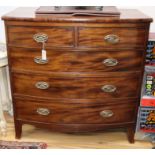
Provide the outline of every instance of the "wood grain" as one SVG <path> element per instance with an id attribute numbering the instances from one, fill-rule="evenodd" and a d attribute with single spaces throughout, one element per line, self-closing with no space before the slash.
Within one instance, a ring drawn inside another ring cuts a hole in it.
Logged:
<path id="1" fill-rule="evenodd" d="M 112 51 L 106 50 L 97 50 L 99 49 L 93 50 L 65 50 L 47 49 L 47 54 L 48 62 L 47 64 L 43 64 L 41 65 L 34 62 L 34 58 L 39 56 L 40 58 L 41 56 L 41 49 L 34 49 L 21 48 L 9 47 L 10 55 L 11 68 L 13 69 L 20 70 L 24 68 L 26 70 L 33 71 L 31 70 L 36 70 L 50 72 L 100 72 L 100 73 L 104 72 L 108 72 L 125 71 L 125 72 L 132 71 L 140 71 L 141 69 L 141 61 L 143 53 L 143 51 L 141 50 L 118 50 L 116 49 Z M 110 65 L 109 67 L 103 64 L 103 61 L 109 58 L 117 59 L 118 63 L 117 65 L 112 67 Z"/>
<path id="2" fill-rule="evenodd" d="M 111 77 L 107 78 L 53 78 L 45 74 L 46 75 L 24 74 L 12 74 L 13 81 L 15 82 L 13 84 L 14 92 L 12 93 L 29 95 L 36 96 L 40 96 L 50 98 L 72 98 L 76 99 L 81 98 L 85 99 L 114 98 L 135 97 L 139 94 L 138 90 L 139 84 L 139 77 L 135 76 L 131 77 L 123 77 L 115 78 Z M 105 85 L 114 85 L 117 89 L 115 92 L 109 93 L 104 92 L 100 89 Z M 35 87 L 36 83 L 41 81 L 45 82 L 49 84 L 49 88 L 44 90 L 39 89 Z"/>
<path id="3" fill-rule="evenodd" d="M 46 43 L 45 47 L 50 47 L 54 46 L 59 47 L 59 46 L 64 47 L 72 47 L 74 43 L 73 34 L 73 28 L 69 27 L 28 27 L 24 26 L 22 27 L 14 26 L 10 26 L 8 29 L 8 43 L 14 45 L 22 47 L 27 47 L 25 46 L 32 47 L 39 47 L 41 50 L 42 46 L 42 43 L 37 43 L 33 38 L 34 35 L 40 33 L 46 34 L 48 36 L 48 40 Z"/>
<path id="4" fill-rule="evenodd" d="M 132 48 L 141 47 L 145 47 L 145 40 L 144 36 L 146 35 L 146 30 L 144 29 L 133 29 L 127 28 L 129 29 L 123 28 L 125 29 L 119 28 L 97 28 L 81 27 L 83 28 L 79 28 L 79 46 L 84 47 L 99 47 L 114 48 Z M 115 44 L 111 44 L 106 42 L 104 39 L 104 38 L 106 35 L 110 35 L 112 34 L 117 35 L 119 38 L 119 42 Z"/>
<path id="5" fill-rule="evenodd" d="M 15 99 L 17 112 L 17 118 L 15 119 L 19 119 L 29 121 L 34 121 L 48 123 L 60 123 L 65 124 L 63 123 L 80 124 L 94 124 L 94 123 L 98 124 L 102 123 L 103 124 L 113 124 L 129 122 L 133 122 L 134 120 L 134 115 L 135 113 L 134 108 L 136 105 L 135 103 L 138 101 L 134 100 L 118 100 L 117 102 L 117 106 L 109 105 L 104 105 L 104 100 L 102 104 L 94 104 L 92 103 L 82 104 L 80 102 L 76 104 L 72 103 L 67 103 L 44 101 L 25 99 Z M 100 112 L 104 110 L 111 110 L 114 114 L 113 116 L 108 118 L 104 118 L 100 116 Z M 49 115 L 45 116 L 43 116 L 37 113 L 37 108 L 45 108 L 49 109 L 50 113 Z M 109 104 L 113 104 L 110 101 L 109 102 Z"/>
<path id="6" fill-rule="evenodd" d="M 148 29 L 149 25 L 148 22 L 130 22 L 132 21 L 128 22 L 118 22 L 120 21 L 114 22 L 115 21 L 111 22 L 103 22 L 99 24 L 96 22 L 92 22 L 91 24 L 86 22 L 81 22 L 83 21 L 79 22 L 50 22 L 36 21 L 38 22 L 33 21 L 29 21 L 19 22 L 21 20 L 19 19 L 15 20 L 5 20 L 5 22 L 8 27 L 11 26 L 23 26 L 34 27 L 40 25 L 38 26 L 45 27 L 45 26 L 50 27 L 78 27 L 76 28 L 86 26 L 86 27 L 90 26 L 88 27 L 92 28 L 96 27 L 95 28 L 99 27 L 102 28 L 104 27 L 107 28 L 111 27 L 112 28 L 145 28 L 147 27 Z M 120 23 L 118 24 L 115 23 Z"/>
<path id="7" fill-rule="evenodd" d="M 133 9 L 119 9 L 120 13 L 120 18 L 109 18 L 86 16 L 69 16 L 63 15 L 57 16 L 53 15 L 45 17 L 36 18 L 35 13 L 37 7 L 21 7 L 8 13 L 2 17 L 3 20 L 12 21 L 24 21 L 45 22 L 68 23 L 73 23 L 71 22 L 78 23 L 117 23 L 148 23 L 153 21 L 153 19 L 141 12 L 137 10 Z"/>

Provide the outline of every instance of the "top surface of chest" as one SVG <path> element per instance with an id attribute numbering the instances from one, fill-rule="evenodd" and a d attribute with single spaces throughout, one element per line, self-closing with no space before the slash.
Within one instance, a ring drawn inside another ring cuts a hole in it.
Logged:
<path id="1" fill-rule="evenodd" d="M 35 13 L 35 12 L 37 9 L 38 8 L 25 7 L 21 7 L 3 16 L 2 19 L 5 20 L 23 21 L 43 21 L 50 22 L 48 21 L 61 22 L 76 22 L 84 23 L 82 22 L 89 23 L 96 23 L 115 22 L 119 23 L 120 22 L 151 22 L 152 20 L 151 18 L 145 15 L 137 10 L 130 9 L 119 10 L 120 14 L 120 16 L 115 18 L 116 17 L 108 17 L 90 16 L 69 16 L 64 14 L 62 15 L 51 15 L 44 17 L 39 16 L 38 18 Z"/>

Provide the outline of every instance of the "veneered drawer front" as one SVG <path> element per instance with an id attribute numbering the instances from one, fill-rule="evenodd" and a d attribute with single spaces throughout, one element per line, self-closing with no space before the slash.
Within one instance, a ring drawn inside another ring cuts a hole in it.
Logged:
<path id="1" fill-rule="evenodd" d="M 117 50 L 113 51 L 101 50 L 90 51 L 84 50 L 85 51 L 56 50 L 52 50 L 48 49 L 47 51 L 47 55 L 48 61 L 46 64 L 39 64 L 35 62 L 35 58 L 39 56 L 41 56 L 41 51 L 37 49 L 33 49 L 19 48 L 10 47 L 9 50 L 10 56 L 11 68 L 15 69 L 19 69 L 40 71 L 55 72 L 103 72 L 124 71 L 136 71 L 141 70 L 141 66 L 143 59 L 142 60 L 143 55 L 143 51 L 139 50 Z M 110 61 L 114 60 L 113 64 L 107 62 L 105 62 L 109 60 Z"/>
<path id="2" fill-rule="evenodd" d="M 108 124 L 129 122 L 133 122 L 135 117 L 135 115 L 136 105 L 137 101 L 133 99 L 131 100 L 118 100 L 117 105 L 104 105 L 104 102 L 99 104 L 91 102 L 90 100 L 90 103 L 75 103 L 67 101 L 67 102 L 45 101 L 34 100 L 26 99 L 15 99 L 16 115 L 17 119 L 25 120 L 30 121 L 34 121 L 48 123 L 73 123 L 73 124 L 77 123 L 81 124 L 86 123 L 93 124 L 97 123 Z"/>
<path id="3" fill-rule="evenodd" d="M 95 47 L 114 48 L 130 48 L 145 47 L 146 41 L 146 32 L 148 32 L 144 29 L 128 28 L 86 28 L 83 27 L 79 28 L 79 46 L 84 47 Z M 107 40 L 109 41 L 105 40 L 105 38 L 109 38 L 107 37 L 111 37 Z M 110 43 L 114 41 L 116 43 Z"/>
<path id="4" fill-rule="evenodd" d="M 139 83 L 140 78 L 135 75 L 130 76 L 113 78 L 114 77 L 101 78 L 103 77 L 97 78 L 99 77 L 92 78 L 94 77 L 79 78 L 55 77 L 55 78 L 49 75 L 43 74 L 21 74 L 13 73 L 12 76 L 14 93 L 18 94 L 22 94 L 47 98 L 72 98 L 79 99 L 77 98 L 84 99 L 91 99 L 104 98 L 102 99 L 109 98 L 114 98 L 133 97 L 137 97 L 139 94 L 139 87 L 140 81 Z"/>
<path id="5" fill-rule="evenodd" d="M 25 27 L 11 26 L 9 27 L 8 28 L 8 43 L 12 45 L 12 46 L 27 47 L 38 47 L 42 48 L 42 43 L 37 43 L 33 38 L 35 34 L 46 34 L 48 37 L 48 39 L 46 43 L 45 47 L 72 47 L 74 44 L 73 34 L 74 32 L 72 27 Z"/>

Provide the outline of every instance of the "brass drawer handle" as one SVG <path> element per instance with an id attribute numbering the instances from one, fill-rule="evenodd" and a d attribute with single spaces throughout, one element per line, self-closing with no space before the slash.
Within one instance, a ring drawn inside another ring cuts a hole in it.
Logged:
<path id="1" fill-rule="evenodd" d="M 47 64 L 48 63 L 48 59 L 44 60 L 40 57 L 35 57 L 34 60 L 35 63 L 40 64 Z"/>
<path id="2" fill-rule="evenodd" d="M 43 33 L 38 33 L 34 35 L 33 38 L 36 42 L 41 43 L 45 43 L 48 39 L 48 35 Z"/>
<path id="3" fill-rule="evenodd" d="M 102 63 L 106 66 L 115 66 L 119 63 L 118 62 L 117 60 L 112 58 L 107 58 L 109 59 L 105 59 Z"/>
<path id="4" fill-rule="evenodd" d="M 43 33 L 38 33 L 34 35 L 33 38 L 37 43 L 41 43 L 42 45 L 41 55 L 41 59 L 37 57 L 38 58 L 34 58 L 34 61 L 39 64 L 46 64 L 48 62 L 47 57 L 47 51 L 45 49 L 45 43 L 46 43 L 48 39 L 48 35 Z"/>
<path id="5" fill-rule="evenodd" d="M 48 89 L 49 88 L 49 84 L 46 82 L 45 82 L 40 81 L 36 83 L 35 86 L 36 88 L 41 89 Z"/>
<path id="6" fill-rule="evenodd" d="M 110 93 L 115 92 L 117 90 L 116 86 L 112 85 L 105 85 L 101 87 L 101 89 L 103 92 Z"/>
<path id="7" fill-rule="evenodd" d="M 100 116 L 104 118 L 108 118 L 113 116 L 114 114 L 112 110 L 104 110 L 100 112 Z"/>
<path id="8" fill-rule="evenodd" d="M 37 111 L 38 114 L 41 115 L 46 116 L 50 114 L 50 110 L 46 108 L 38 108 Z"/>
<path id="9" fill-rule="evenodd" d="M 120 40 L 118 36 L 113 34 L 109 34 L 111 35 L 106 35 L 104 38 L 105 41 L 109 43 L 114 44 L 118 43 Z"/>

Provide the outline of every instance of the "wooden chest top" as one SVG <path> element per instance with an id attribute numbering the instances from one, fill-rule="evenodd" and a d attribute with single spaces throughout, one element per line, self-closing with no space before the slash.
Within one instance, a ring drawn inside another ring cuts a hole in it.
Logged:
<path id="1" fill-rule="evenodd" d="M 36 17 L 35 12 L 37 8 L 25 7 L 21 7 L 7 14 L 2 17 L 3 20 L 20 21 L 38 21 L 43 21 L 50 22 L 48 21 L 59 22 L 80 22 L 94 23 L 98 22 L 100 23 L 105 22 L 109 23 L 110 22 L 147 22 L 152 22 L 152 18 L 149 17 L 145 15 L 139 11 L 134 9 L 120 9 L 120 16 L 119 18 L 111 17 L 100 17 L 82 16 L 75 16 L 59 15 L 61 16 L 56 15 L 52 15 L 42 18 L 44 17 Z"/>

